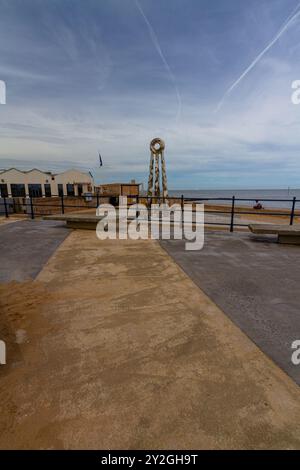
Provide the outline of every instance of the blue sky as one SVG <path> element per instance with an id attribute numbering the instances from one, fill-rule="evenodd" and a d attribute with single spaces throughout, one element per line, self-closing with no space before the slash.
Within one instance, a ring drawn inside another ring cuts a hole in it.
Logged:
<path id="1" fill-rule="evenodd" d="M 166 143 L 166 159 L 170 188 L 269 188 L 300 187 L 300 107 L 291 103 L 292 81 L 300 79 L 300 17 L 297 0 L 6 0 L 0 0 L 0 79 L 7 83 L 7 105 L 0 105 L 0 166 L 58 170 L 73 167 L 92 171 L 98 182 L 135 179 L 146 182 L 149 162 L 149 141 L 156 136 L 162 137 Z M 234 87 L 230 93 L 225 94 L 278 33 L 290 15 L 296 13 L 295 18 L 266 52 Z M 98 168 L 97 149 L 102 153 L 104 167 Z"/>

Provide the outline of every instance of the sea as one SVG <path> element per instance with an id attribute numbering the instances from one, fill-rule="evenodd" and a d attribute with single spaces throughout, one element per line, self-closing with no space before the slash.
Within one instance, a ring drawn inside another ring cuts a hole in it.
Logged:
<path id="1" fill-rule="evenodd" d="M 213 204 L 227 205 L 231 202 L 227 200 L 217 200 L 219 198 L 232 198 L 233 195 L 238 199 L 244 199 L 246 200 L 236 202 L 236 205 L 248 206 L 253 207 L 256 200 L 260 201 L 264 208 L 291 208 L 293 203 L 293 198 L 297 197 L 296 209 L 300 209 L 300 189 L 262 189 L 222 190 L 214 190 L 169 190 L 169 196 L 179 197 L 183 194 L 185 198 L 203 198 L 204 200 L 216 198 L 216 200 L 212 200 L 208 201 Z M 269 199 L 275 200 L 270 202 Z"/>

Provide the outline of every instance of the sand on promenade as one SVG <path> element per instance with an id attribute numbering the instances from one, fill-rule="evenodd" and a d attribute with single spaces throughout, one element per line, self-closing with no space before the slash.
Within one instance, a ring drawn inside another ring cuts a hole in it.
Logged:
<path id="1" fill-rule="evenodd" d="M 0 368 L 0 449 L 57 448 L 164 449 L 295 448 L 300 449 L 300 389 L 252 343 L 188 277 L 155 241 L 99 241 L 93 231 L 74 231 L 60 246 L 35 281 L 0 285 L 0 332 L 8 344 L 8 365 Z"/>

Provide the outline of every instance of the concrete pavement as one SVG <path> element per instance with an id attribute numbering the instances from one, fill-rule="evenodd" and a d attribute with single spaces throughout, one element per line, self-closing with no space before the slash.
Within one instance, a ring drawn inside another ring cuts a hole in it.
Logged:
<path id="1" fill-rule="evenodd" d="M 65 224 L 60 222 L 46 221 L 26 220 L 0 225 L 0 258 L 1 262 L 0 277 L 0 282 L 8 282 L 13 280 L 20 281 L 34 278 L 42 268 L 49 258 L 55 251 L 63 240 L 67 237 L 70 232 L 65 226 Z"/>
<path id="2" fill-rule="evenodd" d="M 291 358 L 292 352 L 291 345 L 293 341 L 300 339 L 300 246 L 280 245 L 276 243 L 276 236 L 262 237 L 242 233 L 206 232 L 205 234 L 205 244 L 203 250 L 192 252 L 185 251 L 183 241 L 162 241 L 161 244 L 179 265 L 193 280 L 226 314 L 243 331 L 271 358 L 296 381 L 300 385 L 300 366 L 293 365 Z"/>
<path id="3" fill-rule="evenodd" d="M 189 278 L 155 241 L 99 241 L 92 231 L 74 231 L 61 245 L 45 266 L 35 281 L 0 285 L 2 332 L 6 332 L 9 349 L 7 365 L 0 368 L 1 385 L 0 448 L 167 449 L 243 449 L 300 448 L 300 389 L 292 380 L 257 348 Z"/>

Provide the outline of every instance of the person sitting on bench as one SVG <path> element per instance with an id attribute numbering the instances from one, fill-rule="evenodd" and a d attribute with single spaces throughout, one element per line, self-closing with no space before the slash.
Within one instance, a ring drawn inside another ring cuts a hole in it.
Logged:
<path id="1" fill-rule="evenodd" d="M 261 203 L 260 204 L 259 200 L 256 200 L 256 203 L 253 207 L 253 209 L 259 209 L 257 210 L 263 209 L 263 207 Z"/>

